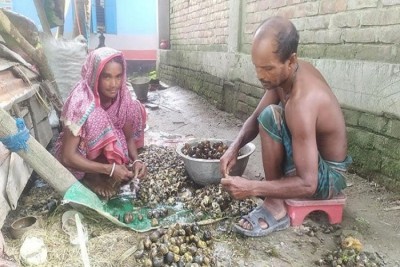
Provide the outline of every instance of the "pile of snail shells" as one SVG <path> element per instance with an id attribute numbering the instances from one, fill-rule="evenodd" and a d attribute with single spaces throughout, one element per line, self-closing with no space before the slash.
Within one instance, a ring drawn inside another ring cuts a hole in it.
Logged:
<path id="1" fill-rule="evenodd" d="M 225 153 L 229 146 L 221 141 L 218 141 L 213 143 L 208 140 L 205 140 L 193 145 L 186 143 L 185 144 L 181 151 L 184 155 L 187 155 L 193 158 L 206 159 L 220 159 L 223 154 Z"/>
<path id="2" fill-rule="evenodd" d="M 316 264 L 322 266 L 343 267 L 348 266 L 371 267 L 385 266 L 384 261 L 378 257 L 377 257 L 375 253 L 367 252 L 359 252 L 353 249 L 343 249 L 339 248 L 328 253 L 324 256 L 324 258 L 319 260 Z"/>
<path id="3" fill-rule="evenodd" d="M 171 203 L 174 203 L 178 193 L 184 186 L 184 182 L 188 179 L 185 169 L 183 161 L 172 148 L 153 146 L 148 146 L 139 156 L 147 165 L 148 173 L 145 179 L 141 180 L 140 184 L 140 188 L 137 194 L 138 198 L 142 203 L 137 205 L 144 204 L 155 207 L 158 203 L 165 204 L 171 198 Z"/>
<path id="4" fill-rule="evenodd" d="M 156 267 L 161 266 L 176 266 L 180 267 L 187 266 L 214 266 L 215 261 L 212 255 L 212 234 L 208 231 L 200 232 L 199 228 L 196 224 L 186 225 L 182 225 L 177 223 L 177 224 L 171 226 L 167 229 L 159 229 L 154 231 L 139 242 L 138 247 L 134 255 L 137 261 L 142 264 L 142 266 Z"/>
<path id="5" fill-rule="evenodd" d="M 232 199 L 228 193 L 222 189 L 221 185 L 210 185 L 200 188 L 194 184 L 192 180 L 188 178 L 182 158 L 171 148 L 155 146 L 147 146 L 139 156 L 148 166 L 148 172 L 147 177 L 140 182 L 140 188 L 137 194 L 138 199 L 133 200 L 140 203 L 131 203 L 135 206 L 141 206 L 146 205 L 155 208 L 160 204 L 165 205 L 174 205 L 178 202 L 182 202 L 185 208 L 194 211 L 198 220 L 205 219 L 206 216 L 214 218 L 238 216 L 245 214 L 253 210 L 257 203 L 251 199 L 238 201 Z"/>
<path id="6" fill-rule="evenodd" d="M 157 218 L 157 219 L 161 217 L 162 218 L 168 216 L 169 212 L 167 208 L 165 207 L 160 207 L 162 208 L 153 209 L 149 210 L 147 214 L 147 217 L 148 219 Z"/>
<path id="7" fill-rule="evenodd" d="M 203 188 L 197 189 L 194 193 L 190 201 L 184 203 L 185 208 L 192 210 L 198 220 L 204 219 L 207 215 L 214 219 L 228 216 L 231 217 L 238 216 L 249 213 L 251 211 L 257 206 L 257 202 L 253 199 L 240 200 L 233 200 L 230 196 L 226 191 L 222 190 L 222 186 L 220 185 L 209 185 Z"/>

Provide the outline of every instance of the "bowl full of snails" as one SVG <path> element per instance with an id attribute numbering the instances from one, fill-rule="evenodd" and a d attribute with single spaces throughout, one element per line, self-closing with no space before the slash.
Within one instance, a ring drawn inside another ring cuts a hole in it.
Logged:
<path id="1" fill-rule="evenodd" d="M 206 139 L 194 139 L 177 145 L 176 151 L 182 158 L 184 162 L 185 168 L 190 178 L 197 184 L 202 186 L 219 183 L 222 177 L 220 171 L 220 159 L 229 147 L 232 141 L 223 139 L 217 139 L 210 138 Z M 230 175 L 235 176 L 241 176 L 244 172 L 250 156 L 255 151 L 255 145 L 252 143 L 248 143 L 240 149 L 235 166 L 231 170 Z"/>

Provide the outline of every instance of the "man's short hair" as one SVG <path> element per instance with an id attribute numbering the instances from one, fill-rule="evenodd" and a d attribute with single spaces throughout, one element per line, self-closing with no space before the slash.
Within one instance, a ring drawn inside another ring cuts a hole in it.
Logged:
<path id="1" fill-rule="evenodd" d="M 275 37 L 277 44 L 277 50 L 273 52 L 275 52 L 279 58 L 282 63 L 289 59 L 292 54 L 297 52 L 298 45 L 299 41 L 299 35 L 297 30 L 292 22 L 282 17 L 275 16 L 267 19 L 261 23 L 256 32 L 260 31 L 260 37 L 258 38 L 263 38 L 267 36 L 271 33 L 273 33 Z"/>

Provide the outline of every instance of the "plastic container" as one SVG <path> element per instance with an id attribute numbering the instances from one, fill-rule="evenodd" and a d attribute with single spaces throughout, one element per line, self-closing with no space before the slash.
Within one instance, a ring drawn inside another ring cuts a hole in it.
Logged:
<path id="1" fill-rule="evenodd" d="M 149 89 L 150 78 L 148 77 L 138 77 L 130 80 L 132 86 L 136 95 L 137 99 L 142 102 L 146 102 L 147 100 L 148 93 Z"/>
<path id="2" fill-rule="evenodd" d="M 28 217 L 23 217 L 18 219 L 11 224 L 10 231 L 12 238 L 17 239 L 21 238 L 27 231 L 31 229 L 40 228 L 40 225 L 39 218 L 35 216 L 26 216 Z"/>

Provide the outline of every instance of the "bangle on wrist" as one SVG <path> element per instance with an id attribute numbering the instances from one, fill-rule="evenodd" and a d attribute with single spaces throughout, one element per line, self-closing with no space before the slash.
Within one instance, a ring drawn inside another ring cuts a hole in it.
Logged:
<path id="1" fill-rule="evenodd" d="M 139 159 L 136 160 L 134 160 L 132 164 L 132 166 L 137 162 L 145 163 L 141 160 Z"/>
<path id="2" fill-rule="evenodd" d="M 112 177 L 115 169 L 116 163 L 115 165 L 115 161 L 112 166 L 111 172 L 110 172 L 109 176 Z"/>

